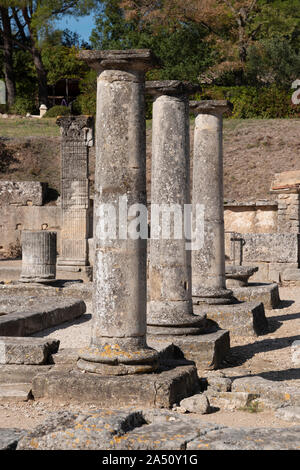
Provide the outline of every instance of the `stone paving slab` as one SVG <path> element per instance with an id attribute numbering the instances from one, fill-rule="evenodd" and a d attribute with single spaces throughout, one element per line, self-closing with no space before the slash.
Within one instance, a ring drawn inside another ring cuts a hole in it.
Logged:
<path id="1" fill-rule="evenodd" d="M 109 410 L 100 409 L 86 412 L 73 413 L 69 411 L 62 411 L 54 413 L 42 424 L 20 437 L 17 450 L 144 450 L 199 450 L 222 449 L 230 450 L 287 449 L 300 449 L 300 426 L 276 429 L 262 428 L 231 428 L 203 421 L 192 417 L 165 410 Z"/>
<path id="2" fill-rule="evenodd" d="M 168 408 L 182 399 L 199 391 L 200 383 L 195 366 L 190 365 L 167 368 L 161 368 L 158 372 L 146 374 L 138 374 L 123 376 L 103 376 L 91 373 L 85 373 L 69 365 L 57 365 L 45 374 L 36 375 L 33 380 L 32 393 L 35 399 L 45 398 L 60 402 L 72 401 L 78 403 L 92 403 L 102 407 L 127 406 L 163 407 Z"/>
<path id="3" fill-rule="evenodd" d="M 80 281 L 76 281 L 56 279 L 51 285 L 32 283 L 23 284 L 18 282 L 5 284 L 0 284 L 0 296 L 4 295 L 13 296 L 41 296 L 45 297 L 55 296 L 56 298 L 61 297 L 70 297 L 76 299 L 76 298 L 87 301 L 92 301 L 93 283 L 84 283 Z"/>
<path id="4" fill-rule="evenodd" d="M 263 303 L 265 309 L 276 309 L 280 304 L 279 288 L 277 283 L 266 284 L 260 283 L 262 284 L 250 284 L 244 287 L 230 287 L 233 293 L 233 296 L 238 300 L 247 302 L 254 301 Z"/>
<path id="5" fill-rule="evenodd" d="M 59 341 L 53 339 L 45 340 L 40 338 L 16 337 L 6 337 L 2 336 L 0 339 L 0 364 L 19 364 L 36 365 L 47 364 L 51 359 L 52 353 L 57 353 L 59 346 Z"/>
<path id="6" fill-rule="evenodd" d="M 26 432 L 23 430 L 12 428 L 0 428 L 0 450 L 15 450 L 17 446 L 18 442 L 21 438 Z"/>
<path id="7" fill-rule="evenodd" d="M 206 313 L 208 322 L 210 321 L 218 325 L 218 327 L 229 331 L 231 336 L 257 336 L 268 332 L 268 322 L 265 313 L 264 306 L 261 302 L 251 301 L 225 305 L 194 305 L 193 308 L 195 315 Z"/>
<path id="8" fill-rule="evenodd" d="M 28 336 L 32 334 L 74 319 L 79 317 L 87 310 L 84 301 L 76 299 L 59 297 L 27 296 L 15 295 L 6 296 L 0 295 L 0 311 L 5 314 L 0 317 L 0 336 Z"/>

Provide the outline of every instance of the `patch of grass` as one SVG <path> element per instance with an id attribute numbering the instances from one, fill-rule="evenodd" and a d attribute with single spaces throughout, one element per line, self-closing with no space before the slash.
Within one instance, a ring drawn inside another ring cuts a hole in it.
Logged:
<path id="1" fill-rule="evenodd" d="M 253 400 L 247 405 L 238 409 L 241 411 L 243 411 L 251 413 L 256 413 L 261 412 L 263 411 L 261 407 L 260 406 L 260 402 L 257 400 Z"/>
<path id="2" fill-rule="evenodd" d="M 56 137 L 60 135 L 59 126 L 56 125 L 56 118 L 51 118 L 47 119 L 45 118 L 41 119 L 35 118 L 9 118 L 5 119 L 1 118 L 0 121 L 0 136 L 8 138 L 31 137 Z"/>

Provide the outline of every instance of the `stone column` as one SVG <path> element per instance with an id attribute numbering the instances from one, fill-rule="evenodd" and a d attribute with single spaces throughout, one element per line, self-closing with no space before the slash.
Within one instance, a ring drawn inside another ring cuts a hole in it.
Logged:
<path id="1" fill-rule="evenodd" d="M 226 304 L 232 302 L 232 291 L 226 289 L 225 268 L 224 216 L 223 197 L 223 139 L 222 135 L 223 121 L 223 113 L 231 109 L 231 104 L 227 101 L 209 101 L 190 102 L 190 108 L 196 117 L 195 122 L 193 168 L 193 190 L 192 195 L 193 215 L 197 204 L 202 205 L 204 212 L 204 242 L 201 249 L 192 251 L 192 293 L 194 303 L 219 304 Z"/>
<path id="2" fill-rule="evenodd" d="M 58 260 L 58 265 L 60 269 L 70 269 L 69 266 L 84 266 L 88 265 L 88 252 L 87 248 L 89 227 L 89 191 L 88 168 L 89 147 L 93 144 L 93 117 L 89 116 L 69 116 L 65 117 L 59 117 L 56 122 L 60 127 L 62 137 L 61 146 L 61 196 L 62 218 L 61 245 L 60 256 Z"/>
<path id="3" fill-rule="evenodd" d="M 186 248 L 186 243 L 184 225 L 184 217 L 185 205 L 190 204 L 190 179 L 189 174 L 190 166 L 189 107 L 188 95 L 197 91 L 197 87 L 191 84 L 174 80 L 146 82 L 146 92 L 154 97 L 152 128 L 152 159 L 151 182 L 151 229 L 149 274 L 150 296 L 148 307 L 147 321 L 149 334 L 166 335 L 183 335 L 199 333 L 203 327 L 201 318 L 193 315 L 191 287 L 191 251 Z M 162 223 L 170 216 L 170 234 L 164 233 L 166 227 Z M 161 220 L 153 218 L 154 211 L 161 216 Z M 159 227 L 154 226 L 158 221 Z"/>
<path id="4" fill-rule="evenodd" d="M 150 50 L 127 50 L 123 51 L 82 51 L 78 56 L 98 71 L 97 89 L 96 154 L 94 217 L 94 239 L 95 253 L 94 276 L 94 307 L 91 347 L 81 350 L 78 368 L 104 375 L 118 375 L 151 372 L 158 367 L 158 353 L 146 345 L 146 239 L 133 239 L 126 233 L 127 215 L 124 222 L 124 214 L 120 214 L 120 201 L 129 207 L 133 204 L 139 204 L 146 208 L 146 162 L 144 100 L 144 72 L 153 66 L 153 56 Z M 103 225 L 103 216 L 106 209 L 109 213 L 107 224 L 112 231 L 110 235 L 105 236 Z"/>
<path id="5" fill-rule="evenodd" d="M 20 281 L 25 282 L 41 282 L 55 279 L 56 275 L 56 232 L 44 231 L 27 231 L 23 230 L 21 235 L 22 253 L 22 268 Z"/>

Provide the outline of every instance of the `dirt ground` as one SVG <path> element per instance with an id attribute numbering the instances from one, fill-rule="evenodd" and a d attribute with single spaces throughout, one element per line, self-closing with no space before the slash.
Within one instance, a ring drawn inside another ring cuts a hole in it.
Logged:
<path id="1" fill-rule="evenodd" d="M 258 375 L 269 380 L 273 380 L 275 388 L 278 382 L 296 386 L 300 384 L 300 369 L 293 367 L 291 359 L 291 345 L 296 340 L 300 340 L 300 289 L 296 287 L 283 287 L 279 289 L 282 302 L 279 309 L 266 311 L 271 330 L 267 335 L 250 338 L 231 338 L 231 355 L 228 362 L 228 366 L 221 370 L 229 377 L 235 376 Z M 0 403 L 0 427 L 12 427 L 30 429 L 43 422 L 49 413 L 58 410 L 86 411 L 97 408 L 93 406 L 84 406 L 65 403 L 59 405 L 45 401 L 30 401 L 22 403 Z M 256 412 L 238 410 L 234 411 L 224 411 L 220 410 L 210 414 L 198 415 L 198 418 L 206 422 L 212 422 L 234 427 L 287 427 L 294 426 L 296 422 L 289 422 L 276 418 L 273 411 L 267 410 Z M 84 346 L 88 344 L 90 336 L 91 320 L 91 305 L 88 304 L 87 312 L 82 318 L 35 335 L 36 336 L 58 338 L 61 342 L 60 348 Z M 205 377 L 206 371 L 198 371 L 200 377 Z"/>

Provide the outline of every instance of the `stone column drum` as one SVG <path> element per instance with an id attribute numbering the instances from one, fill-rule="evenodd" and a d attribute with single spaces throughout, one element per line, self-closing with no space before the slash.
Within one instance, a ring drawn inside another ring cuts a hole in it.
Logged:
<path id="1" fill-rule="evenodd" d="M 127 234 L 122 217 L 118 217 L 119 201 L 126 199 L 128 207 L 134 204 L 146 205 L 146 164 L 144 98 L 145 72 L 153 66 L 153 56 L 150 50 L 127 50 L 125 51 L 82 51 L 78 56 L 98 71 L 97 88 L 96 152 L 94 224 L 95 263 L 94 268 L 94 308 L 92 337 L 90 347 L 80 351 L 80 358 L 77 364 L 80 369 L 104 375 L 119 375 L 150 372 L 158 367 L 158 353 L 146 345 L 146 239 L 131 239 Z M 104 207 L 109 207 L 113 215 L 109 223 L 116 236 L 105 236 L 101 219 Z"/>
<path id="2" fill-rule="evenodd" d="M 166 213 L 174 214 L 174 219 L 170 218 L 170 238 L 164 239 L 163 219 L 155 221 L 151 216 L 150 264 L 149 269 L 150 300 L 148 304 L 147 322 L 149 334 L 174 335 L 198 334 L 203 327 L 201 318 L 193 315 L 191 287 L 191 251 L 186 249 L 186 243 L 184 225 L 184 215 L 185 205 L 190 203 L 190 179 L 189 108 L 188 95 L 197 91 L 198 87 L 189 83 L 174 81 L 160 81 L 146 82 L 146 92 L 154 97 L 152 128 L 152 159 L 151 182 L 151 211 L 157 210 L 158 216 L 164 212 L 163 206 L 157 207 L 164 204 Z M 155 233 L 158 227 L 153 227 L 158 221 L 160 228 L 160 233 Z M 174 232 L 179 229 L 178 235 Z"/>
<path id="3" fill-rule="evenodd" d="M 43 231 L 28 231 L 24 230 L 21 235 L 22 255 L 22 268 L 20 281 L 25 282 L 41 282 L 55 279 L 56 275 L 56 232 L 41 230 Z"/>
<path id="4" fill-rule="evenodd" d="M 192 251 L 192 293 L 194 303 L 219 304 L 231 303 L 232 291 L 226 289 L 225 266 L 223 187 L 223 140 L 222 136 L 223 118 L 223 113 L 231 109 L 231 104 L 227 101 L 209 101 L 190 102 L 190 109 L 196 115 L 194 137 L 193 174 L 193 190 L 192 194 L 193 214 L 197 203 L 202 205 L 204 212 L 204 241 L 202 248 Z"/>
<path id="5" fill-rule="evenodd" d="M 88 263 L 88 252 L 87 248 L 89 227 L 89 191 L 88 168 L 89 147 L 93 145 L 93 128 L 94 124 L 92 116 L 66 116 L 64 117 L 59 117 L 56 122 L 60 127 L 62 137 L 61 146 L 61 159 L 62 163 L 61 188 L 62 226 L 60 256 L 58 260 L 58 265 L 60 269 L 64 268 L 68 270 L 68 266 L 86 266 Z"/>

